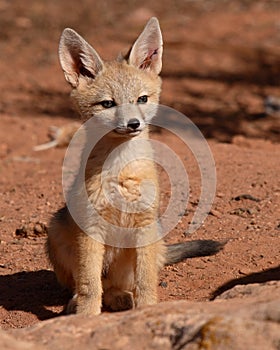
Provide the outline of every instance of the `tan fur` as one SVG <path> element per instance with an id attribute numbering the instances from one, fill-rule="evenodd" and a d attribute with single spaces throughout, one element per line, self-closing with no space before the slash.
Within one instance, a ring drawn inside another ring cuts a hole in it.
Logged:
<path id="1" fill-rule="evenodd" d="M 59 46 L 59 57 L 66 79 L 72 87 L 72 99 L 83 121 L 93 120 L 96 129 L 106 126 L 112 130 L 99 140 L 89 155 L 85 170 L 85 183 L 88 199 L 97 212 L 90 214 L 80 204 L 78 194 L 83 186 L 77 181 L 78 188 L 72 187 L 71 200 L 78 209 L 78 225 L 72 217 L 67 207 L 62 208 L 52 218 L 48 229 L 47 251 L 59 282 L 74 292 L 66 311 L 87 314 L 99 314 L 103 303 L 113 310 L 123 310 L 157 302 L 158 271 L 164 264 L 175 263 L 190 257 L 203 256 L 217 253 L 225 244 L 209 240 L 186 242 L 165 246 L 163 240 L 158 240 L 159 187 L 152 149 L 148 142 L 138 142 L 150 139 L 148 124 L 155 114 L 161 88 L 161 80 L 158 75 L 161 69 L 162 43 L 161 33 L 157 19 L 152 18 L 147 25 L 126 56 L 111 62 L 103 62 L 95 50 L 81 37 L 71 29 L 64 29 Z M 121 248 L 121 232 L 130 229 L 129 238 L 133 244 Z M 86 132 L 87 142 L 91 141 L 93 136 L 89 127 Z M 108 244 L 112 239 L 119 244 Z M 110 202 L 111 194 L 116 201 Z M 82 166 L 79 172 L 84 176 Z M 152 182 L 152 186 L 142 186 Z M 109 158 L 109 166 L 105 166 Z M 112 106 L 119 106 L 117 110 Z"/>
<path id="2" fill-rule="evenodd" d="M 76 225 L 66 207 L 54 215 L 50 223 L 47 245 L 49 256 L 59 281 L 72 290 L 75 295 L 68 305 L 68 311 L 89 314 L 97 314 L 101 312 L 102 301 L 113 310 L 121 310 L 157 302 L 158 271 L 164 265 L 166 248 L 161 240 L 143 247 L 133 248 L 119 248 L 102 244 L 86 234 Z M 106 109 L 99 103 L 105 100 L 112 100 L 119 106 L 126 104 L 136 105 L 138 97 L 148 95 L 147 114 L 151 114 L 148 104 L 158 102 L 162 82 L 158 76 L 161 66 L 161 38 L 157 19 L 151 19 L 143 33 L 140 45 L 135 44 L 128 58 L 111 62 L 103 62 L 95 51 L 74 32 L 67 29 L 62 36 L 60 47 L 60 59 L 67 80 L 73 87 L 72 98 L 84 121 L 94 116 L 98 123 L 110 124 L 114 123 L 126 133 L 126 124 L 131 117 L 124 115 L 121 120 L 113 120 L 110 109 Z M 109 170 L 105 178 L 105 183 L 101 183 L 101 173 L 104 162 L 112 150 L 126 141 L 130 140 L 125 149 L 112 163 L 112 167 L 119 161 L 118 157 L 125 157 L 134 153 L 137 146 L 135 139 L 149 139 L 148 120 L 141 116 L 141 130 L 138 135 L 130 137 L 130 134 L 116 135 L 112 132 L 102 138 L 91 153 L 86 168 L 86 187 L 89 199 L 102 217 L 108 222 L 120 227 L 141 229 L 140 241 L 148 237 L 157 237 L 157 219 L 159 202 L 158 195 L 157 175 L 154 163 L 150 160 L 140 159 L 128 164 L 122 170 L 116 182 Z M 143 180 L 152 180 L 156 187 L 156 195 L 150 207 L 137 213 L 126 213 L 113 206 L 105 197 L 102 188 L 116 185 L 125 201 L 132 203 L 137 202 L 141 206 L 140 187 Z M 111 233 L 105 232 L 98 219 L 93 218 L 94 224 L 91 231 L 103 236 Z M 145 39 L 157 57 L 144 56 L 140 46 Z M 150 158 L 153 152 L 149 146 L 145 146 L 144 152 Z M 81 62 L 80 53 L 85 53 L 86 58 Z M 77 53 L 75 48 L 81 44 L 81 51 Z M 87 226 L 88 217 L 82 218 Z M 80 63 L 86 71 L 80 70 Z M 153 37 L 149 39 L 150 31 Z M 134 242 L 138 242 L 137 236 Z M 151 224 L 149 228 L 144 227 Z"/>

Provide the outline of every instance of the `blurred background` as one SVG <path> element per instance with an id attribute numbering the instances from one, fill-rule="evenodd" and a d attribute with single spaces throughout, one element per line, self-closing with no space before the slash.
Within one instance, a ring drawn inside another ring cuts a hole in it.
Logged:
<path id="1" fill-rule="evenodd" d="M 273 141 L 279 140 L 280 122 L 280 1 L 276 0 L 213 0 L 133 1 L 105 0 L 101 1 L 85 0 L 27 0 L 0 0 L 0 90 L 0 115 L 39 118 L 43 115 L 51 118 L 62 117 L 72 119 L 76 117 L 67 97 L 70 89 L 65 82 L 58 60 L 57 51 L 60 34 L 65 27 L 71 27 L 84 36 L 105 59 L 113 59 L 119 52 L 127 50 L 151 16 L 158 16 L 164 36 L 163 90 L 161 103 L 172 107 L 184 113 L 197 124 L 206 137 L 228 142 L 237 134 L 257 138 L 267 138 Z"/>
<path id="2" fill-rule="evenodd" d="M 71 27 L 81 34 L 105 59 L 113 59 L 121 52 L 125 52 L 137 37 L 151 16 L 158 16 L 161 25 L 164 41 L 162 104 L 172 107 L 188 116 L 207 137 L 216 162 L 217 180 L 216 197 L 206 222 L 190 237 L 185 237 L 184 232 L 198 206 L 202 186 L 199 168 L 191 152 L 170 133 L 152 135 L 155 139 L 162 140 L 180 157 L 185 165 L 190 182 L 190 199 L 185 213 L 180 214 L 178 225 L 167 237 L 170 242 L 192 239 L 216 239 L 228 242 L 223 252 L 214 257 L 189 260 L 178 267 L 164 268 L 160 278 L 163 283 L 159 288 L 160 300 L 184 299 L 193 300 L 207 300 L 216 292 L 234 285 L 261 282 L 279 279 L 279 241 L 280 219 L 279 214 L 280 178 L 279 147 L 280 133 L 280 0 L 163 0 L 159 1 L 111 0 L 0 0 L 0 263 L 0 325 L 5 329 L 25 326 L 56 315 L 61 312 L 69 297 L 58 287 L 45 254 L 45 241 L 49 217 L 64 203 L 60 171 L 66 148 L 55 148 L 36 153 L 33 147 L 49 141 L 48 128 L 53 125 L 62 126 L 68 125 L 78 117 L 72 108 L 69 96 L 70 86 L 66 83 L 58 59 L 58 45 L 62 29 Z M 168 177 L 161 176 L 161 208 L 167 207 L 171 192 Z"/>

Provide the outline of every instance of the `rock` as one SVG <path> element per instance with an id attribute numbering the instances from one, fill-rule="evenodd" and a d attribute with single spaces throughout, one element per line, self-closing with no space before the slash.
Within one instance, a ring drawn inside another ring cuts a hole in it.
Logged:
<path id="1" fill-rule="evenodd" d="M 280 282 L 275 281 L 271 281 L 262 284 L 252 283 L 254 284 L 241 285 L 237 285 L 227 291 L 224 292 L 216 298 L 216 300 L 223 299 L 231 299 L 257 297 L 259 301 L 262 299 L 268 301 L 274 298 L 277 291 L 280 298 Z"/>
<path id="2" fill-rule="evenodd" d="M 13 337 L 6 332 L 2 330 L 0 330 L 0 349 L 7 350 L 42 350 L 47 349 L 38 344 L 36 344 L 22 340 L 18 340 Z"/>
<path id="3" fill-rule="evenodd" d="M 264 105 L 265 113 L 269 115 L 280 115 L 280 98 L 275 96 L 267 96 L 264 101 Z"/>
<path id="4" fill-rule="evenodd" d="M 21 227 L 17 228 L 15 232 L 15 236 L 18 238 L 24 238 L 37 236 L 46 235 L 47 233 L 47 227 L 46 223 L 38 221 L 36 222 L 35 223 L 30 221 L 26 224 L 21 225 Z"/>
<path id="5" fill-rule="evenodd" d="M 17 349 L 18 342 L 23 340 L 31 346 L 25 349 L 34 349 L 32 344 L 36 344 L 36 349 L 45 349 L 70 350 L 78 348 L 79 350 L 92 349 L 164 349 L 180 349 L 193 350 L 204 349 L 227 350 L 234 349 L 243 350 L 247 349 L 262 350 L 279 349 L 280 339 L 280 282 L 275 281 L 262 284 L 254 284 L 235 287 L 231 290 L 225 292 L 212 302 L 195 302 L 181 301 L 167 302 L 120 313 L 104 313 L 99 316 L 86 317 L 79 315 L 65 316 L 41 322 L 31 327 L 8 331 L 0 341 L 0 348 L 7 349 Z M 2 343 L 6 336 L 13 342 L 16 346 L 5 348 Z"/>

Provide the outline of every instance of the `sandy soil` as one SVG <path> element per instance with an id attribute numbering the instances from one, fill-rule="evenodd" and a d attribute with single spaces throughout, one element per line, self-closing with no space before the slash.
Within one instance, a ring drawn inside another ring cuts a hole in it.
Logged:
<path id="1" fill-rule="evenodd" d="M 155 15 L 160 19 L 165 43 L 162 103 L 174 108 L 187 115 L 200 129 L 208 141 L 216 163 L 217 177 L 216 196 L 210 213 L 201 228 L 186 238 L 184 233 L 196 209 L 200 194 L 201 180 L 197 165 L 190 153 L 172 134 L 154 133 L 153 138 L 166 142 L 180 156 L 186 167 L 190 182 L 190 198 L 186 213 L 182 215 L 176 228 L 169 233 L 167 240 L 172 242 L 195 239 L 228 239 L 225 249 L 216 256 L 193 259 L 164 269 L 160 276 L 159 294 L 161 301 L 175 299 L 206 300 L 235 285 L 280 279 L 279 259 L 280 247 L 280 143 L 280 104 L 275 106 L 273 112 L 263 104 L 268 96 L 280 97 L 279 79 L 280 55 L 279 41 L 280 37 L 280 1 L 163 1 L 159 4 L 113 1 L 101 2 L 65 0 L 44 2 L 32 0 L 28 2 L 0 0 L 0 70 L 1 74 L 0 127 L 0 320 L 3 329 L 23 327 L 59 315 L 69 296 L 57 283 L 44 251 L 47 223 L 51 214 L 63 204 L 61 169 L 65 148 L 57 148 L 42 152 L 34 152 L 33 147 L 48 140 L 48 127 L 52 125 L 62 126 L 78 118 L 69 101 L 69 88 L 65 82 L 57 58 L 57 47 L 60 34 L 64 27 L 72 27 L 86 37 L 104 58 L 112 58 L 119 52 L 127 48 L 136 37 L 149 17 Z M 162 206 L 168 202 L 170 191 L 167 181 L 162 181 Z"/>

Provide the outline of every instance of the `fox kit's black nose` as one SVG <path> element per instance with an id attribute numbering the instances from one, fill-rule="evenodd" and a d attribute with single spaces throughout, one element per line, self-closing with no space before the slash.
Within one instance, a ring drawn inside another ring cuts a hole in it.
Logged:
<path id="1" fill-rule="evenodd" d="M 127 127 L 133 130 L 136 130 L 140 125 L 140 121 L 138 119 L 134 118 L 132 120 L 131 118 L 128 122 Z"/>

